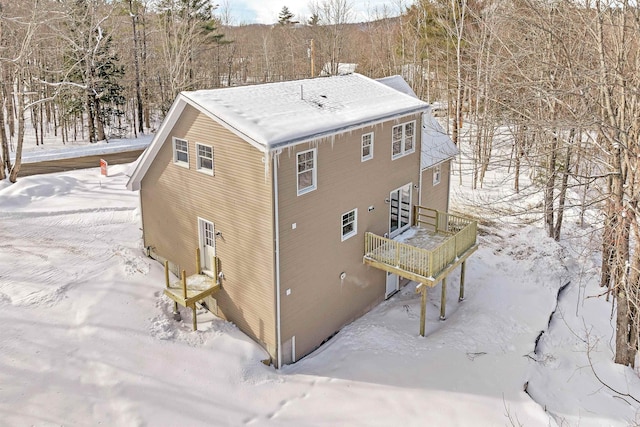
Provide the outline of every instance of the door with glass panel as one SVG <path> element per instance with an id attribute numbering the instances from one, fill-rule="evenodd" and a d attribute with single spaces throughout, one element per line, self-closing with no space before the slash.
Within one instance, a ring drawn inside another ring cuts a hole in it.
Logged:
<path id="1" fill-rule="evenodd" d="M 402 187 L 395 190 L 390 193 L 389 201 L 390 205 L 389 224 L 389 237 L 392 238 L 400 234 L 410 227 L 411 207 L 411 182 Z"/>
<path id="2" fill-rule="evenodd" d="M 200 244 L 201 267 L 204 273 L 212 274 L 214 270 L 213 260 L 215 255 L 215 232 L 213 223 L 198 217 L 199 238 Z"/>

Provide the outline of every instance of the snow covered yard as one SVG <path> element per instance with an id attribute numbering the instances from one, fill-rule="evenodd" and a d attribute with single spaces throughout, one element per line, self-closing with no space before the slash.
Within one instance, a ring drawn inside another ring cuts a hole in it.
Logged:
<path id="1" fill-rule="evenodd" d="M 447 321 L 439 321 L 440 286 L 429 291 L 426 338 L 418 337 L 419 297 L 413 284 L 344 329 L 314 353 L 279 372 L 259 363 L 267 354 L 230 324 L 201 311 L 198 332 L 191 332 L 190 311 L 184 310 L 182 324 L 171 320 L 171 303 L 161 295 L 164 283 L 162 266 L 143 256 L 137 194 L 125 190 L 127 165 L 111 167 L 109 178 L 100 177 L 98 169 L 21 178 L 15 185 L 0 183 L 0 371 L 0 425 L 211 425 L 364 426 L 627 425 L 635 422 L 639 405 L 629 397 L 616 395 L 596 380 L 587 358 L 588 354 L 599 377 L 616 390 L 639 397 L 640 382 L 632 370 L 612 365 L 612 323 L 609 318 L 610 306 L 601 298 L 584 298 L 601 292 L 597 285 L 597 254 L 574 253 L 573 248 L 587 243 L 578 230 L 560 244 L 545 238 L 543 231 L 533 226 L 487 225 L 480 227 L 480 249 L 468 260 L 465 301 L 457 303 L 459 271 L 449 277 Z M 556 306 L 557 289 L 571 281 L 561 295 L 559 305 L 547 332 L 549 316 Z M 535 340 L 545 330 L 535 353 Z"/>

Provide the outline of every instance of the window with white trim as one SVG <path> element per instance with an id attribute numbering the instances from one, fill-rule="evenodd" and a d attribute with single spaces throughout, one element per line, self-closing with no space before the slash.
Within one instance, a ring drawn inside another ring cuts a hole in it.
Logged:
<path id="1" fill-rule="evenodd" d="M 214 175 L 213 151 L 213 147 L 204 144 L 196 143 L 197 161 L 197 170 L 210 175 Z"/>
<path id="2" fill-rule="evenodd" d="M 353 236 L 357 234 L 357 208 L 344 214 L 341 217 L 341 241 L 344 241 Z"/>
<path id="3" fill-rule="evenodd" d="M 441 167 L 442 166 L 438 165 L 434 167 L 433 172 L 433 184 L 434 186 L 440 183 L 441 177 Z"/>
<path id="4" fill-rule="evenodd" d="M 415 120 L 410 122 L 394 126 L 392 129 L 392 160 L 414 152 L 415 150 Z"/>
<path id="5" fill-rule="evenodd" d="M 297 194 L 301 195 L 316 189 L 317 174 L 316 153 L 316 148 L 298 153 L 297 154 Z"/>
<path id="6" fill-rule="evenodd" d="M 177 138 L 173 138 L 173 160 L 175 164 L 189 168 L 189 159 L 188 144 L 187 140 Z"/>
<path id="7" fill-rule="evenodd" d="M 363 162 L 369 160 L 373 158 L 373 152 L 374 134 L 372 131 L 371 133 L 363 134 L 361 141 L 361 161 Z"/>

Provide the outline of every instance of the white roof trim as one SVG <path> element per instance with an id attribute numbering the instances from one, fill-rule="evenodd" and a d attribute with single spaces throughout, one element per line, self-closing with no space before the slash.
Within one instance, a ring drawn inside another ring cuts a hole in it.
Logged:
<path id="1" fill-rule="evenodd" d="M 187 103 L 201 112 L 207 116 L 220 124 L 227 129 L 259 150 L 266 153 L 267 151 L 264 145 L 256 141 L 238 129 L 229 124 L 218 116 L 193 100 L 186 96 L 179 94 Z"/>
<path id="2" fill-rule="evenodd" d="M 160 150 L 164 142 L 170 133 L 181 114 L 186 104 L 182 96 L 180 94 L 172 105 L 161 125 L 150 144 L 143 153 L 139 162 L 127 183 L 128 190 L 136 191 L 140 189 L 140 182 L 148 170 L 151 164 Z"/>

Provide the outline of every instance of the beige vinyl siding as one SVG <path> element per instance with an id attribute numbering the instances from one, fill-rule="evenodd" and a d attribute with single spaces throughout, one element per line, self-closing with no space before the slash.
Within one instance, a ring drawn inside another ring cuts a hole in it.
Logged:
<path id="1" fill-rule="evenodd" d="M 187 106 L 165 142 L 141 183 L 141 203 L 143 215 L 144 245 L 152 247 L 153 252 L 177 264 L 189 274 L 195 273 L 195 252 L 198 245 L 198 216 L 214 223 L 215 231 L 222 234 L 216 238 L 216 254 L 220 260 L 220 269 L 224 274 L 221 291 L 215 295 L 219 314 L 233 322 L 243 331 L 264 345 L 271 355 L 275 355 L 276 340 L 275 323 L 274 256 L 273 244 L 274 240 L 271 172 L 265 177 L 264 154 L 191 106 Z M 213 146 L 215 177 L 196 171 L 196 143 Z M 172 136 L 187 139 L 189 148 L 189 169 L 173 164 Z"/>
<path id="2" fill-rule="evenodd" d="M 433 175 L 434 167 L 426 168 L 422 173 L 423 175 L 421 193 L 421 202 L 422 206 L 446 212 L 448 208 L 451 160 L 448 160 L 440 164 L 441 170 L 440 184 L 433 185 Z"/>
<path id="3" fill-rule="evenodd" d="M 367 230 L 381 235 L 389 231 L 389 204 L 385 202 L 390 192 L 410 182 L 416 186 L 419 181 L 420 134 L 417 135 L 415 152 L 392 161 L 391 128 L 396 124 L 416 119 L 416 128 L 420 130 L 420 116 L 412 115 L 399 120 L 360 129 L 336 136 L 333 140 L 326 140 L 285 149 L 278 159 L 281 296 L 283 359 L 285 363 L 291 360 L 290 339 L 295 336 L 296 360 L 314 349 L 343 326 L 363 314 L 385 297 L 385 272 L 363 265 L 364 234 Z M 296 190 L 296 153 L 317 147 L 317 190 L 298 196 Z M 341 215 L 357 208 L 357 235 L 341 242 Z M 375 150 L 373 159 L 361 163 L 361 135 L 375 131 Z M 418 191 L 412 188 L 412 200 L 417 203 Z M 342 272 L 346 274 L 344 280 L 339 279 Z"/>

